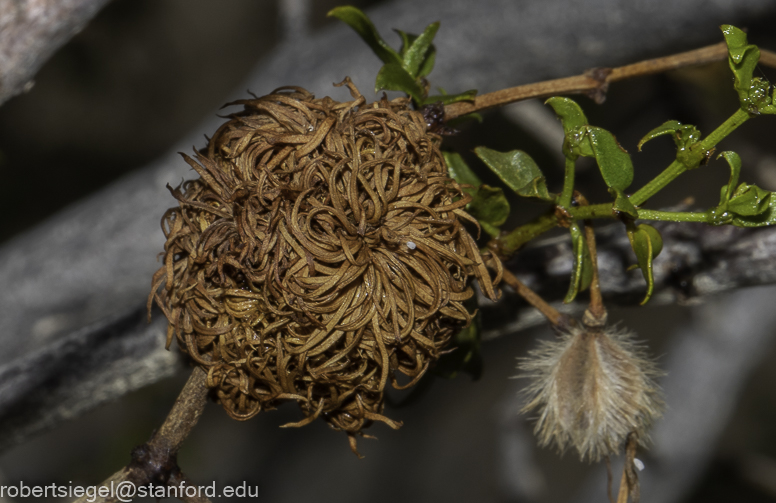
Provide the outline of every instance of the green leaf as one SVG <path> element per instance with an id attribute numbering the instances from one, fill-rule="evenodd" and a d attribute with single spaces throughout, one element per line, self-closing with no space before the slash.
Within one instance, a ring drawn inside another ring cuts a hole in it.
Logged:
<path id="1" fill-rule="evenodd" d="M 482 183 L 480 179 L 468 166 L 461 155 L 455 152 L 443 151 L 443 155 L 448 169 L 449 176 L 461 185 L 471 185 L 471 188 L 462 188 L 463 191 L 474 196 L 478 188 Z"/>
<path id="2" fill-rule="evenodd" d="M 742 163 L 740 157 L 735 152 L 729 151 L 724 151 L 717 156 L 717 160 L 721 157 L 725 159 L 730 167 L 731 172 L 728 184 L 723 187 L 720 201 L 720 205 L 727 203 L 731 198 L 733 194 L 733 187 L 735 187 L 738 182 Z"/>
<path id="3" fill-rule="evenodd" d="M 404 56 L 414 40 L 417 39 L 417 35 L 407 33 L 403 31 L 398 29 L 393 29 L 400 37 L 402 41 L 402 45 L 399 53 L 403 61 Z"/>
<path id="4" fill-rule="evenodd" d="M 760 214 L 753 216 L 734 216 L 730 224 L 740 227 L 749 228 L 776 225 L 776 199 L 771 192 L 771 197 L 769 198 L 768 208 Z"/>
<path id="5" fill-rule="evenodd" d="M 555 196 L 548 192 L 545 179 L 540 169 L 529 155 L 519 150 L 503 153 L 483 147 L 477 147 L 474 151 L 479 158 L 512 190 L 522 197 L 535 197 L 545 201 L 553 201 Z"/>
<path id="6" fill-rule="evenodd" d="M 423 62 L 419 71 L 418 77 L 421 78 L 428 76 L 434 68 L 436 55 L 436 49 L 434 45 L 432 45 L 429 50 L 426 57 Z"/>
<path id="7" fill-rule="evenodd" d="M 676 135 L 676 131 L 683 127 L 682 123 L 674 120 L 670 120 L 655 128 L 645 135 L 639 142 L 636 150 L 641 151 L 643 146 L 646 142 L 663 135 L 670 134 L 675 137 Z"/>
<path id="8" fill-rule="evenodd" d="M 449 175 L 460 184 L 466 184 L 474 187 L 462 187 L 462 190 L 472 196 L 472 201 L 466 206 L 466 210 L 479 222 L 483 230 L 494 238 L 500 234 L 500 226 L 504 224 L 510 212 L 510 206 L 502 189 L 484 185 L 459 154 L 452 152 L 443 152 Z"/>
<path id="9" fill-rule="evenodd" d="M 424 91 L 416 81 L 400 64 L 394 63 L 386 63 L 379 71 L 376 79 L 375 88 L 376 93 L 384 89 L 404 92 L 414 99 L 416 103 L 421 103 L 424 98 Z"/>
<path id="10" fill-rule="evenodd" d="M 647 284 L 647 291 L 645 297 L 641 303 L 643 306 L 651 297 L 654 290 L 653 261 L 659 254 L 663 246 L 662 238 L 659 232 L 652 226 L 646 224 L 642 224 L 637 226 L 632 226 L 626 230 L 633 250 L 636 255 L 639 268 L 641 269 Z"/>
<path id="11" fill-rule="evenodd" d="M 746 33 L 732 25 L 723 25 L 719 28 L 722 30 L 728 48 L 729 56 L 734 63 L 739 64 L 743 62 L 747 52 L 751 46 L 748 43 Z"/>
<path id="12" fill-rule="evenodd" d="M 440 102 L 444 105 L 462 101 L 473 101 L 477 93 L 477 90 L 469 90 L 462 93 L 451 95 L 446 94 L 429 96 L 423 100 L 422 104 L 430 104 Z"/>
<path id="13" fill-rule="evenodd" d="M 561 121 L 566 135 L 571 134 L 583 126 L 588 124 L 587 120 L 580 106 L 574 101 L 568 98 L 562 97 L 552 97 L 545 101 L 546 104 L 551 106 Z"/>
<path id="14" fill-rule="evenodd" d="M 723 25 L 721 28 L 728 46 L 729 58 L 729 65 L 734 75 L 734 86 L 738 94 L 742 109 L 752 114 L 767 113 L 776 113 L 776 107 L 772 103 L 770 92 L 771 85 L 768 81 L 760 77 L 752 77 L 760 58 L 760 50 L 756 45 L 748 44 L 746 34 L 741 30 L 731 25 Z"/>
<path id="15" fill-rule="evenodd" d="M 495 188 L 484 184 L 480 185 L 473 199 L 467 206 L 467 210 L 473 217 L 477 219 L 487 233 L 494 237 L 501 233 L 499 227 L 505 223 L 510 212 L 510 206 L 504 194 L 503 190 L 499 187 Z"/>
<path id="16" fill-rule="evenodd" d="M 562 122 L 565 134 L 564 153 L 568 158 L 573 159 L 578 156 L 595 157 L 607 186 L 624 191 L 633 181 L 633 167 L 629 155 L 619 144 L 613 135 L 604 129 L 587 125 L 587 120 L 582 110 L 577 103 L 566 97 L 553 97 L 544 102 L 551 106 Z"/>
<path id="17" fill-rule="evenodd" d="M 695 126 L 691 125 L 684 125 L 677 121 L 668 121 L 649 132 L 638 144 L 639 151 L 647 141 L 662 135 L 671 134 L 677 148 L 677 154 L 676 159 L 684 165 L 686 169 L 696 169 L 705 158 L 707 152 L 697 147 L 699 146 L 701 134 Z"/>
<path id="18" fill-rule="evenodd" d="M 435 62 L 436 50 L 434 44 L 430 45 L 423 63 L 419 72 L 418 77 L 425 77 L 432 71 Z M 404 61 L 406 53 L 418 37 L 418 36 L 406 33 L 401 30 L 395 29 L 394 31 L 399 34 L 402 40 L 402 45 L 400 53 L 402 60 Z"/>
<path id="19" fill-rule="evenodd" d="M 728 48 L 729 58 L 729 65 L 735 77 L 735 89 L 744 97 L 748 96 L 754 70 L 759 60 L 760 52 L 756 45 L 748 44 L 746 33 L 734 26 L 730 25 L 722 25 L 721 28 Z"/>
<path id="20" fill-rule="evenodd" d="M 370 19 L 358 8 L 351 6 L 343 6 L 332 9 L 327 16 L 336 18 L 348 24 L 367 44 L 378 57 L 386 64 L 393 63 L 401 65 L 402 60 L 398 53 L 385 42 L 379 34 Z"/>
<path id="21" fill-rule="evenodd" d="M 440 26 L 439 22 L 435 22 L 426 27 L 423 33 L 412 41 L 406 50 L 402 54 L 402 65 L 413 78 L 418 78 L 427 60 L 433 51 L 432 48 L 432 42 Z M 431 67 L 427 69 L 429 73 L 433 67 L 433 61 Z"/>
<path id="22" fill-rule="evenodd" d="M 593 266 L 590 252 L 583 233 L 579 226 L 576 222 L 572 222 L 569 228 L 572 241 L 572 248 L 574 256 L 570 285 L 567 293 L 564 299 L 564 303 L 568 303 L 572 302 L 578 293 L 588 288 L 592 280 L 593 270 Z"/>
<path id="23" fill-rule="evenodd" d="M 638 219 L 638 212 L 635 206 L 630 201 L 627 195 L 621 190 L 614 188 L 610 188 L 609 191 L 615 198 L 612 209 L 617 212 L 626 214 L 634 219 Z"/>
<path id="24" fill-rule="evenodd" d="M 621 147 L 614 136 L 604 129 L 587 125 L 587 133 L 595 158 L 605 182 L 609 187 L 623 191 L 632 183 L 634 174 L 633 167 L 629 154 Z"/>
<path id="25" fill-rule="evenodd" d="M 743 182 L 736 190 L 727 205 L 727 210 L 739 216 L 748 217 L 759 215 L 768 210 L 770 206 L 771 192 L 763 190 L 755 185 L 749 185 Z"/>
<path id="26" fill-rule="evenodd" d="M 696 127 L 692 125 L 685 125 L 678 121 L 671 120 L 652 130 L 640 140 L 637 147 L 640 152 L 646 142 L 662 135 L 671 134 L 678 148 L 688 148 L 692 145 L 700 141 L 700 133 Z"/>
<path id="27" fill-rule="evenodd" d="M 495 238 L 501 235 L 501 229 L 485 221 L 478 221 L 481 227 L 487 234 L 493 238 Z"/>

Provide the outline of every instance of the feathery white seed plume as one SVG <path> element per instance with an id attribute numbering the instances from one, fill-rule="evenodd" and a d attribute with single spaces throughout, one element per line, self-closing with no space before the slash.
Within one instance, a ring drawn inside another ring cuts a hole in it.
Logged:
<path id="1" fill-rule="evenodd" d="M 582 460 L 597 461 L 604 456 L 617 453 L 631 431 L 636 433 L 642 445 L 648 441 L 647 431 L 653 421 L 661 415 L 663 404 L 660 390 L 653 380 L 662 374 L 644 352 L 643 348 L 633 341 L 633 335 L 628 331 L 615 328 L 595 328 L 573 327 L 560 333 L 559 339 L 549 342 L 542 342 L 539 348 L 530 352 L 528 358 L 521 358 L 518 367 L 522 372 L 520 376 L 532 380 L 524 392 L 528 395 L 528 402 L 521 412 L 538 411 L 538 417 L 534 431 L 543 447 L 554 443 L 562 453 L 569 447 L 575 447 Z"/>

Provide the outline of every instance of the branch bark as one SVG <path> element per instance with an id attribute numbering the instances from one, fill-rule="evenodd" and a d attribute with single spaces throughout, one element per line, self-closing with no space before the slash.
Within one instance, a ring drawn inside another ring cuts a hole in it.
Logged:
<path id="1" fill-rule="evenodd" d="M 445 117 L 449 119 L 532 98 L 548 98 L 554 96 L 568 94 L 585 94 L 599 104 L 605 102 L 606 92 L 610 84 L 621 80 L 658 73 L 681 68 L 697 66 L 726 60 L 728 55 L 727 45 L 723 42 L 694 50 L 669 56 L 647 60 L 615 68 L 593 68 L 580 75 L 508 88 L 478 96 L 470 102 L 458 102 L 445 106 Z M 776 66 L 776 53 L 761 48 L 760 64 L 772 67 Z"/>
<path id="2" fill-rule="evenodd" d="M 177 454 L 183 443 L 197 423 L 204 410 L 207 400 L 207 374 L 199 367 L 195 367 L 191 375 L 161 427 L 155 432 L 147 443 L 134 449 L 132 453 L 132 461 L 126 466 L 101 483 L 100 487 L 113 488 L 119 486 L 124 482 L 130 482 L 135 488 L 149 484 L 162 485 L 168 487 L 178 487 L 193 486 L 181 472 L 177 464 Z M 78 499 L 75 503 L 113 503 L 117 501 L 127 501 L 122 495 L 113 493 L 106 497 L 95 498 L 86 495 Z M 198 494 L 179 498 L 184 501 L 194 503 L 210 503 L 207 497 Z M 133 497 L 137 494 L 133 492 L 123 495 Z"/>
<path id="3" fill-rule="evenodd" d="M 0 0 L 0 104 L 15 96 L 32 88 L 34 75 L 56 50 L 81 30 L 94 15 L 106 4 L 109 0 Z"/>
<path id="4" fill-rule="evenodd" d="M 698 304 L 705 298 L 723 292 L 749 286 L 776 283 L 776 228 L 745 229 L 730 227 L 713 227 L 703 224 L 652 223 L 664 237 L 664 249 L 654 262 L 655 292 L 648 305 L 674 304 Z M 573 260 L 571 244 L 567 236 L 545 240 L 523 250 L 506 264 L 517 278 L 544 298 L 556 301 L 556 307 L 561 313 L 576 314 L 583 312 L 586 303 L 584 299 L 566 305 L 559 303 L 567 289 Z M 636 261 L 622 224 L 611 224 L 596 230 L 601 290 L 607 304 L 620 305 L 636 305 L 643 297 L 646 286 L 640 270 L 627 270 Z M 522 304 L 524 308 L 517 310 L 502 310 L 498 304 L 483 308 L 486 312 L 483 338 L 488 340 L 542 324 L 544 317 L 537 311 L 530 308 L 508 292 L 499 303 Z M 511 313 L 511 317 L 505 320 L 503 312 Z"/>

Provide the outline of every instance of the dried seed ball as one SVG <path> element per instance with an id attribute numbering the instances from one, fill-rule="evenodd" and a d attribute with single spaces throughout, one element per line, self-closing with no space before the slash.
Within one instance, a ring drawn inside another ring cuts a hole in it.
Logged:
<path id="1" fill-rule="evenodd" d="M 170 191 L 180 204 L 166 212 L 161 223 L 166 237 L 163 267 L 154 276 L 152 294 L 169 320 L 168 345 L 176 337 L 181 349 L 208 372 L 208 383 L 229 415 L 243 420 L 290 399 L 297 401 L 306 417 L 296 427 L 321 417 L 335 429 L 347 432 L 354 447 L 356 434 L 377 419 L 397 429 L 401 424 L 383 416 L 384 390 L 389 380 L 396 389 L 413 386 L 428 369 L 456 332 L 472 320 L 463 303 L 474 294 L 466 280 L 475 276 L 488 298 L 497 296 L 475 242 L 462 225 L 468 198 L 447 174 L 437 135 L 429 133 L 421 113 L 409 109 L 405 98 L 368 104 L 347 79 L 354 101 L 340 103 L 329 98 L 317 99 L 303 88 L 283 87 L 264 97 L 234 102 L 244 107 L 217 130 L 205 150 L 185 159 L 201 177 Z"/>

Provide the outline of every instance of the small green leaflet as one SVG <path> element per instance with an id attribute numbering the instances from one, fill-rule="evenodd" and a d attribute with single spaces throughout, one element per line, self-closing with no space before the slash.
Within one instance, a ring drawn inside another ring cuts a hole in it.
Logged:
<path id="1" fill-rule="evenodd" d="M 676 159 L 688 170 L 698 168 L 700 164 L 706 157 L 707 152 L 700 149 L 699 146 L 701 135 L 698 129 L 692 125 L 685 125 L 676 120 L 672 120 L 664 123 L 651 131 L 640 140 L 637 147 L 640 152 L 645 143 L 657 137 L 670 134 L 673 138 L 677 149 Z"/>
<path id="2" fill-rule="evenodd" d="M 403 40 L 402 55 L 402 65 L 413 78 L 417 78 L 423 76 L 428 75 L 432 69 L 436 51 L 433 47 L 432 42 L 440 26 L 439 22 L 435 22 L 426 27 L 423 33 L 417 37 L 399 32 Z M 430 66 L 425 63 L 430 59 Z"/>
<path id="3" fill-rule="evenodd" d="M 635 206 L 630 201 L 627 195 L 621 190 L 610 187 L 609 191 L 615 198 L 612 209 L 617 212 L 626 214 L 634 219 L 638 219 L 638 212 Z"/>
<path id="4" fill-rule="evenodd" d="M 394 63 L 386 63 L 379 71 L 375 83 L 375 92 L 377 93 L 382 90 L 389 90 L 405 92 L 417 103 L 421 103 L 424 99 L 425 93 L 424 89 L 418 83 L 400 64 Z"/>
<path id="5" fill-rule="evenodd" d="M 751 217 L 759 215 L 768 210 L 770 206 L 771 192 L 763 190 L 755 185 L 749 185 L 743 182 L 736 190 L 727 204 L 727 210 L 738 216 L 745 217 Z"/>
<path id="6" fill-rule="evenodd" d="M 351 6 L 340 6 L 328 12 L 327 16 L 336 18 L 348 24 L 365 42 L 380 59 L 386 64 L 393 63 L 401 65 L 402 60 L 398 53 L 385 42 L 379 34 L 370 19 L 358 8 Z"/>
<path id="7" fill-rule="evenodd" d="M 630 226 L 627 230 L 627 234 L 634 252 L 636 254 L 638 265 L 642 272 L 647 283 L 647 291 L 645 297 L 641 303 L 643 306 L 651 297 L 654 290 L 653 261 L 658 255 L 662 249 L 663 245 L 662 238 L 659 232 L 652 226 L 646 224 L 642 224 L 637 226 Z"/>
<path id="8" fill-rule="evenodd" d="M 395 30 L 401 39 L 402 45 L 399 52 L 390 47 L 382 38 L 369 18 L 357 7 L 345 6 L 332 9 L 327 15 L 340 19 L 356 31 L 385 65 L 378 72 L 375 84 L 375 92 L 378 93 L 382 90 L 400 91 L 409 95 L 417 106 L 440 102 L 445 105 L 462 101 L 471 101 L 477 93 L 475 89 L 452 95 L 427 96 L 427 84 L 424 78 L 430 74 L 434 67 L 436 56 L 436 51 L 433 40 L 440 26 L 439 21 L 429 24 L 420 35 L 409 34 L 401 30 Z"/>
<path id="9" fill-rule="evenodd" d="M 473 196 L 478 188 L 482 183 L 478 176 L 468 166 L 460 154 L 454 152 L 444 151 L 443 154 L 448 170 L 448 175 L 462 185 L 471 185 L 471 188 L 463 188 L 463 191 L 468 193 Z"/>
<path id="10" fill-rule="evenodd" d="M 474 152 L 509 188 L 522 197 L 535 197 L 545 201 L 553 201 L 555 196 L 548 192 L 544 176 L 539 168 L 530 156 L 524 152 L 519 150 L 503 153 L 483 147 L 476 147 Z"/>
<path id="11" fill-rule="evenodd" d="M 637 146 L 638 151 L 641 151 L 644 144 L 649 141 L 657 137 L 671 134 L 678 148 L 687 148 L 700 140 L 700 133 L 696 127 L 692 125 L 685 125 L 678 121 L 670 120 L 647 133 L 639 142 Z"/>
<path id="12" fill-rule="evenodd" d="M 623 191 L 633 182 L 633 166 L 629 155 L 619 144 L 614 136 L 605 129 L 588 125 L 586 117 L 577 103 L 569 98 L 561 97 L 553 97 L 544 102 L 551 106 L 562 122 L 565 134 L 565 139 L 563 148 L 565 157 L 573 160 L 579 156 L 595 158 L 605 182 L 609 187 Z"/>
<path id="13" fill-rule="evenodd" d="M 478 188 L 472 201 L 467 205 L 467 209 L 472 216 L 478 220 L 483 229 L 492 237 L 497 237 L 500 233 L 500 226 L 506 222 L 510 211 L 510 207 L 501 187 L 491 187 L 482 183 Z"/>
<path id="14" fill-rule="evenodd" d="M 731 198 L 733 193 L 733 189 L 738 182 L 742 163 L 739 155 L 731 151 L 723 151 L 717 157 L 717 159 L 724 158 L 727 162 L 730 168 L 731 172 L 728 184 L 723 187 L 721 195 L 720 206 L 726 204 Z"/>
<path id="15" fill-rule="evenodd" d="M 491 187 L 482 183 L 465 162 L 459 154 L 451 152 L 443 152 L 449 175 L 460 184 L 471 185 L 472 187 L 462 187 L 463 191 L 471 195 L 473 199 L 466 207 L 467 211 L 479 222 L 481 226 L 490 236 L 495 237 L 500 234 L 500 226 L 504 224 L 510 212 L 510 207 L 505 195 L 500 187 Z"/>
<path id="16" fill-rule="evenodd" d="M 580 106 L 574 101 L 568 98 L 562 97 L 552 97 L 545 101 L 546 104 L 551 106 L 561 121 L 566 135 L 572 134 L 580 128 L 588 124 L 588 122 Z"/>
<path id="17" fill-rule="evenodd" d="M 572 249 L 574 257 L 572 269 L 571 279 L 568 291 L 564 299 L 565 304 L 573 301 L 578 293 L 588 288 L 592 280 L 593 272 L 593 266 L 590 252 L 585 239 L 584 234 L 576 222 L 572 222 L 569 228 L 572 241 Z"/>
<path id="18" fill-rule="evenodd" d="M 732 25 L 722 25 L 721 28 L 728 48 L 729 56 L 729 65 L 735 77 L 735 88 L 739 95 L 742 105 L 749 100 L 749 94 L 752 82 L 753 73 L 760 56 L 760 52 L 756 45 L 748 44 L 746 35 L 743 31 Z"/>
<path id="19" fill-rule="evenodd" d="M 756 186 L 742 183 L 734 190 L 733 189 L 738 182 L 742 163 L 739 155 L 731 151 L 726 151 L 719 154 L 718 158 L 723 157 L 730 167 L 731 173 L 728 184 L 722 187 L 720 195 L 720 206 L 715 210 L 718 214 L 733 213 L 731 224 L 744 227 L 767 225 L 770 219 L 772 197 L 772 193 Z"/>
<path id="20" fill-rule="evenodd" d="M 633 166 L 629 155 L 619 144 L 611 133 L 604 129 L 591 126 L 587 126 L 588 137 L 597 163 L 607 186 L 616 189 L 623 191 L 632 183 L 634 175 Z"/>
<path id="21" fill-rule="evenodd" d="M 759 227 L 776 225 L 776 199 L 771 192 L 770 195 L 772 196 L 768 198 L 768 206 L 763 212 L 757 215 L 748 217 L 735 215 L 731 221 L 732 225 L 740 227 Z"/>
<path id="22" fill-rule="evenodd" d="M 729 56 L 728 61 L 735 78 L 734 86 L 739 96 L 741 108 L 749 113 L 758 114 L 762 113 L 771 114 L 776 113 L 776 107 L 773 103 L 770 82 L 760 77 L 752 77 L 760 58 L 760 50 L 756 45 L 748 44 L 746 34 L 741 30 L 731 25 L 723 25 L 721 28 L 728 47 Z"/>

